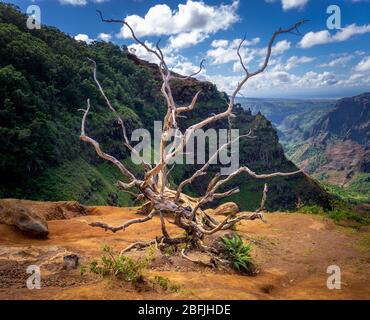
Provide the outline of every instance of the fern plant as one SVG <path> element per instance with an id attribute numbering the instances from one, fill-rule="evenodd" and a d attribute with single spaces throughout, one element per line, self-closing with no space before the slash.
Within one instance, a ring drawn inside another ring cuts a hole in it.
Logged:
<path id="1" fill-rule="evenodd" d="M 256 270 L 255 265 L 251 256 L 251 252 L 252 248 L 251 244 L 246 244 L 239 235 L 235 235 L 231 237 L 226 236 L 221 238 L 222 243 L 224 251 L 224 255 L 225 257 L 237 271 L 241 272 L 245 272 L 249 274 L 255 274 Z"/>

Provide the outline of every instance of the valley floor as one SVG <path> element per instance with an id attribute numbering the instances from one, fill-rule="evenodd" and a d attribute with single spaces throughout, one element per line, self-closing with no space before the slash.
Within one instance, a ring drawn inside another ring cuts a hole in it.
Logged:
<path id="1" fill-rule="evenodd" d="M 159 275 L 167 277 L 172 281 L 184 285 L 185 289 L 179 293 L 160 292 L 151 290 L 138 292 L 126 286 L 121 286 L 113 281 L 89 275 L 80 276 L 79 270 L 66 271 L 60 268 L 61 259 L 67 253 L 77 253 L 83 263 L 101 255 L 101 245 L 106 244 L 118 250 L 135 241 L 154 239 L 160 229 L 159 219 L 154 219 L 144 224 L 134 225 L 125 230 L 114 234 L 88 226 L 87 222 L 99 220 L 116 225 L 136 216 L 136 208 L 95 207 L 90 215 L 67 220 L 49 221 L 49 238 L 45 240 L 30 239 L 17 232 L 11 227 L 0 224 L 0 299 L 370 299 L 370 232 L 367 226 L 356 229 L 338 226 L 332 221 L 323 217 L 299 214 L 281 213 L 267 214 L 268 223 L 257 222 L 242 222 L 236 229 L 247 241 L 253 242 L 253 256 L 261 267 L 261 271 L 256 277 L 251 277 L 211 270 L 205 267 L 197 266 L 178 257 L 172 258 L 165 256 L 157 258 L 147 272 L 148 277 Z M 41 265 L 41 290 L 27 290 L 26 285 L 27 274 L 26 269 L 29 264 Z M 327 268 L 330 264 L 340 266 L 342 274 L 341 290 L 327 290 Z M 180 231 L 172 227 L 169 232 L 174 235 Z"/>

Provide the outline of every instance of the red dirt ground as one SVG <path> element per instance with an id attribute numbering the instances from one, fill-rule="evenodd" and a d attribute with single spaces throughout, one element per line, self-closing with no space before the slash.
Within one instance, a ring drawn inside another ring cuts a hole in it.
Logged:
<path id="1" fill-rule="evenodd" d="M 154 219 L 144 224 L 134 225 L 125 230 L 115 234 L 88 226 L 87 222 L 98 220 L 118 225 L 136 215 L 136 208 L 95 207 L 89 216 L 78 217 L 67 220 L 49 221 L 49 238 L 45 240 L 29 239 L 7 225 L 0 225 L 0 299 L 218 299 L 370 299 L 370 231 L 366 226 L 358 229 L 338 226 L 332 221 L 320 216 L 282 213 L 267 214 L 267 225 L 259 221 L 251 222 L 243 222 L 237 226 L 237 231 L 248 241 L 253 243 L 253 256 L 262 269 L 258 276 L 252 277 L 212 270 L 208 268 L 195 265 L 178 257 L 173 258 L 163 257 L 157 258 L 147 273 L 148 278 L 160 275 L 168 278 L 173 282 L 184 285 L 185 289 L 178 293 L 170 293 L 152 290 L 139 292 L 127 286 L 120 286 L 114 281 L 90 275 L 81 276 L 78 270 L 61 270 L 62 257 L 68 253 L 78 253 L 83 264 L 101 254 L 101 245 L 106 244 L 118 250 L 122 249 L 134 241 L 154 239 L 160 230 L 159 219 Z M 25 269 L 32 264 L 41 265 L 41 290 L 27 290 L 26 285 L 27 274 Z M 342 290 L 328 290 L 326 284 L 328 275 L 326 271 L 329 265 L 338 265 L 342 272 Z M 169 227 L 171 235 L 181 232 L 174 227 Z"/>

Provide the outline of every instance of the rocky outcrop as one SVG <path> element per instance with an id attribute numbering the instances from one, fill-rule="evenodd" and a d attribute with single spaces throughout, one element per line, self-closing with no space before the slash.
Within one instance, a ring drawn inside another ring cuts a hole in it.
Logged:
<path id="1" fill-rule="evenodd" d="M 0 200 L 0 223 L 17 227 L 20 231 L 29 236 L 43 238 L 47 237 L 49 232 L 47 221 L 58 220 L 65 220 L 80 216 L 84 216 L 90 214 L 91 208 L 82 205 L 77 202 L 39 202 L 26 200 L 8 199 Z"/>
<path id="2" fill-rule="evenodd" d="M 80 216 L 84 216 L 90 214 L 91 208 L 80 204 L 79 202 L 73 201 L 47 202 L 43 202 L 27 200 L 7 199 L 3 200 L 0 200 L 0 205 L 3 203 L 8 206 L 17 203 L 35 212 L 42 217 L 47 221 L 60 220 L 64 220 L 69 219 Z"/>
<path id="3" fill-rule="evenodd" d="M 233 202 L 227 202 L 229 203 L 225 203 L 219 206 L 214 210 L 214 214 L 217 215 L 223 215 L 225 216 L 234 215 L 240 212 L 238 205 Z"/>
<path id="4" fill-rule="evenodd" d="M 49 235 L 48 226 L 46 219 L 24 206 L 18 201 L 0 201 L 0 223 L 5 224 L 16 227 L 22 232 L 27 235 L 33 237 L 41 238 L 45 238 Z"/>

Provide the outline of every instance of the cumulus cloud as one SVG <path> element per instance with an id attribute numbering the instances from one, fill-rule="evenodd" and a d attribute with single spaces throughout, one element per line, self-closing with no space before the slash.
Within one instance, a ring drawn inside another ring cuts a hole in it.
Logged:
<path id="1" fill-rule="evenodd" d="M 105 33 L 101 33 L 98 35 L 98 39 L 103 40 L 101 41 L 109 42 L 111 40 L 112 36 L 112 35 Z"/>
<path id="2" fill-rule="evenodd" d="M 288 41 L 286 40 L 282 40 L 278 42 L 272 47 L 272 53 L 276 55 L 282 54 L 286 51 L 290 49 L 291 45 L 292 44 Z"/>
<path id="3" fill-rule="evenodd" d="M 297 9 L 301 9 L 307 4 L 309 0 L 281 0 L 282 5 L 283 9 L 284 10 Z M 276 0 L 264 0 L 268 3 L 272 3 L 277 1 Z"/>
<path id="4" fill-rule="evenodd" d="M 303 8 L 308 2 L 308 0 L 282 0 L 283 9 L 286 10 L 294 9 L 299 8 Z"/>
<path id="5" fill-rule="evenodd" d="M 229 63 L 234 62 L 233 70 L 236 72 L 242 71 L 242 69 L 239 62 L 239 58 L 237 54 L 237 50 L 242 40 L 243 39 L 235 39 L 231 41 L 225 40 L 216 40 L 211 43 L 212 48 L 207 51 L 207 56 L 210 60 L 212 65 L 220 65 Z M 256 45 L 260 42 L 260 38 L 254 38 L 249 40 L 247 39 L 244 41 L 240 51 L 240 53 L 246 66 L 250 63 L 255 59 L 259 60 L 265 57 L 266 53 L 266 48 L 260 48 L 250 47 Z M 290 42 L 284 40 L 277 43 L 273 48 L 273 55 L 279 55 L 283 53 L 290 48 Z"/>
<path id="6" fill-rule="evenodd" d="M 172 70 L 173 71 L 181 75 L 190 75 L 195 73 L 199 71 L 199 66 L 194 65 L 194 64 L 189 61 L 182 61 L 184 62 L 180 62 L 173 67 Z M 206 71 L 203 68 L 199 74 L 201 75 L 204 75 Z"/>
<path id="7" fill-rule="evenodd" d="M 358 72 L 362 73 L 363 72 L 369 72 L 370 70 L 370 56 L 369 56 L 365 58 L 355 67 L 355 71 Z"/>
<path id="8" fill-rule="evenodd" d="M 349 62 L 355 58 L 355 55 L 351 54 L 347 54 L 342 56 L 341 56 L 334 59 L 329 62 L 325 63 L 319 65 L 319 67 L 333 67 L 342 66 L 346 66 L 348 62 Z"/>
<path id="9" fill-rule="evenodd" d="M 59 4 L 60 3 L 63 5 L 83 6 L 84 6 L 89 2 L 86 0 L 59 0 Z M 93 0 L 90 2 L 98 3 L 102 3 L 110 1 L 111 0 Z"/>
<path id="10" fill-rule="evenodd" d="M 75 6 L 85 6 L 87 4 L 87 0 L 59 0 L 60 3 L 64 5 L 67 4 Z"/>
<path id="11" fill-rule="evenodd" d="M 314 57 L 300 56 L 291 56 L 287 61 L 285 66 L 286 70 L 290 70 L 297 66 L 302 64 L 306 64 L 314 61 L 315 59 Z"/>
<path id="12" fill-rule="evenodd" d="M 348 77 L 342 80 L 337 85 L 350 87 L 361 86 L 369 86 L 370 82 L 370 56 L 362 61 L 353 69 L 353 73 Z"/>
<path id="13" fill-rule="evenodd" d="M 229 5 L 222 4 L 218 6 L 207 5 L 202 1 L 195 1 L 189 0 L 184 4 L 179 4 L 177 10 L 173 10 L 166 4 L 159 4 L 152 7 L 148 10 L 144 17 L 136 15 L 131 15 L 126 17 L 126 21 L 135 31 L 137 37 L 150 36 L 159 36 L 163 35 L 170 36 L 170 45 L 177 49 L 183 48 L 194 45 L 208 38 L 210 34 L 213 34 L 220 30 L 225 30 L 240 19 L 236 12 L 239 5 L 239 1 L 235 0 Z M 131 33 L 127 26 L 123 26 L 118 37 L 127 38 L 131 38 Z"/>
<path id="14" fill-rule="evenodd" d="M 228 40 L 218 39 L 220 40 L 213 40 L 211 44 L 212 47 L 217 48 L 219 47 L 224 48 L 228 46 L 229 42 Z"/>
<path id="15" fill-rule="evenodd" d="M 166 62 L 170 69 L 179 74 L 186 76 L 194 73 L 199 70 L 199 65 L 194 64 L 187 58 L 179 54 L 170 47 L 166 47 L 161 49 L 162 51 Z M 139 44 L 135 43 L 128 46 L 128 50 L 136 55 L 140 58 L 147 61 L 158 64 L 158 58 L 153 54 L 149 52 Z M 147 46 L 151 49 L 155 50 L 155 45 L 149 41 L 145 41 L 146 46 Z M 205 68 L 199 75 L 204 75 L 206 72 Z"/>
<path id="16" fill-rule="evenodd" d="M 263 90 L 269 90 L 278 88 L 279 90 L 310 89 L 315 89 L 325 87 L 332 86 L 338 83 L 335 74 L 326 71 L 321 73 L 310 71 L 301 75 L 295 75 L 283 70 L 270 70 L 254 78 L 251 78 L 246 87 L 242 90 L 241 94 L 245 94 Z M 224 91 L 231 94 L 242 78 L 238 76 L 207 75 L 207 79 L 215 83 L 220 91 Z"/>
<path id="17" fill-rule="evenodd" d="M 94 42 L 94 39 L 90 39 L 88 35 L 84 34 L 79 34 L 75 36 L 74 39 L 78 41 L 82 41 L 88 43 L 86 44 L 90 44 L 93 40 Z"/>
<path id="18" fill-rule="evenodd" d="M 207 38 L 208 38 L 208 34 L 196 31 L 190 31 L 192 32 L 181 33 L 175 36 L 171 36 L 169 39 L 169 44 L 172 48 L 177 49 L 183 49 L 197 44 L 203 41 Z"/>
<path id="19" fill-rule="evenodd" d="M 316 32 L 310 32 L 305 35 L 299 43 L 299 47 L 304 48 L 310 48 L 314 46 L 324 44 L 338 42 L 346 41 L 354 36 L 364 34 L 370 32 L 370 24 L 366 25 L 357 26 L 356 24 L 352 24 L 338 31 L 334 34 L 331 34 L 328 30 L 324 30 Z"/>

